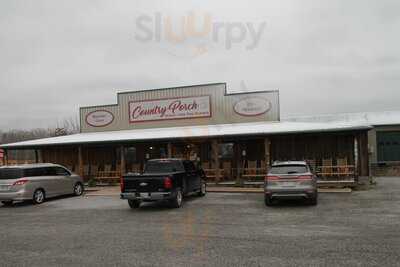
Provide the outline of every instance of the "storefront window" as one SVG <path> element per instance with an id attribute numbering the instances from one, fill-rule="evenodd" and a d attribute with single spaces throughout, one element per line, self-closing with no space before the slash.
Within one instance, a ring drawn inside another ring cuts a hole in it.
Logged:
<path id="1" fill-rule="evenodd" d="M 128 164 L 130 163 L 134 163 L 137 162 L 137 151 L 136 147 L 130 147 L 126 149 L 125 159 Z"/>
<path id="2" fill-rule="evenodd" d="M 234 155 L 234 143 L 221 143 L 223 144 L 219 144 L 219 157 L 222 159 L 232 159 Z"/>
<path id="3" fill-rule="evenodd" d="M 377 135 L 377 144 L 378 160 L 379 162 L 392 161 L 400 161 L 400 132 L 378 132 Z"/>
<path id="4" fill-rule="evenodd" d="M 166 158 L 168 154 L 167 152 L 167 148 L 164 146 L 163 145 L 159 146 L 155 146 L 151 145 L 146 150 L 145 158 L 146 160 L 153 159 L 162 158 Z"/>

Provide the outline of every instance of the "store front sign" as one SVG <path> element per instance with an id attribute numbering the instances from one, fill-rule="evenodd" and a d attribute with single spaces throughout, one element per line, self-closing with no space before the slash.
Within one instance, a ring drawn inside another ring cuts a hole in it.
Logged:
<path id="1" fill-rule="evenodd" d="M 110 124 L 114 121 L 114 116 L 111 112 L 104 110 L 98 110 L 90 113 L 86 116 L 86 123 L 91 126 L 94 127 L 104 127 Z"/>
<path id="2" fill-rule="evenodd" d="M 243 99 L 235 103 L 234 107 L 234 111 L 238 114 L 244 116 L 255 116 L 262 115 L 268 112 L 271 108 L 271 104 L 269 100 L 262 98 L 251 97 Z"/>
<path id="3" fill-rule="evenodd" d="M 173 98 L 153 100 L 134 101 L 129 103 L 129 113 L 130 123 L 167 120 L 201 118 L 211 117 L 211 105 L 210 96 L 195 96 L 193 97 L 189 97 Z"/>

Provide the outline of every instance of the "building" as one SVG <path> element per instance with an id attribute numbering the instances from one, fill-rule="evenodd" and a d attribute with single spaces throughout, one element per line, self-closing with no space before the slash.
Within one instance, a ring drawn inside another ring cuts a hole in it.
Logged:
<path id="1" fill-rule="evenodd" d="M 299 116 L 288 118 L 285 120 L 295 122 L 299 122 L 350 123 L 369 125 L 373 128 L 368 133 L 368 149 L 370 160 L 371 174 L 374 176 L 400 176 L 400 111 L 386 111 L 382 112 L 347 113 L 341 114 L 332 114 L 312 116 Z"/>
<path id="2" fill-rule="evenodd" d="M 147 159 L 172 157 L 187 158 L 198 161 L 206 171 L 209 178 L 216 181 L 229 180 L 241 181 L 263 179 L 268 168 L 273 161 L 286 160 L 308 160 L 322 178 L 346 181 L 369 175 L 368 133 L 373 127 L 365 121 L 312 121 L 280 120 L 279 91 L 267 91 L 232 94 L 228 93 L 225 83 L 189 86 L 118 93 L 117 104 L 86 107 L 80 109 L 81 134 L 49 138 L 4 145 L 0 146 L 5 150 L 5 162 L 9 150 L 29 149 L 34 150 L 37 162 L 52 162 L 66 165 L 87 178 L 94 177 L 109 177 L 108 173 L 118 174 L 131 171 L 141 171 Z"/>

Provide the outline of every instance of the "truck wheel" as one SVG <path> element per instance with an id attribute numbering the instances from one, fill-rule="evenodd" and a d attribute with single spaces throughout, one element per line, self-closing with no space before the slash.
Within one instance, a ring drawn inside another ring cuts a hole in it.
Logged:
<path id="1" fill-rule="evenodd" d="M 183 198 L 183 194 L 181 189 L 178 189 L 175 197 L 170 203 L 172 208 L 180 208 L 182 206 Z"/>
<path id="2" fill-rule="evenodd" d="M 265 196 L 265 205 L 267 206 L 271 206 L 272 204 L 272 199 L 269 197 Z"/>
<path id="3" fill-rule="evenodd" d="M 136 209 L 140 207 L 141 202 L 138 200 L 128 200 L 128 203 L 131 209 Z"/>
<path id="4" fill-rule="evenodd" d="M 309 202 L 310 205 L 315 206 L 318 204 L 318 198 L 316 195 L 315 197 L 310 199 Z"/>
<path id="5" fill-rule="evenodd" d="M 199 190 L 198 196 L 201 197 L 205 196 L 207 191 L 207 189 L 206 191 L 207 186 L 205 182 L 202 182 L 200 192 Z"/>
<path id="6" fill-rule="evenodd" d="M 5 206 L 12 206 L 13 202 L 14 201 L 2 201 L 2 204 Z"/>

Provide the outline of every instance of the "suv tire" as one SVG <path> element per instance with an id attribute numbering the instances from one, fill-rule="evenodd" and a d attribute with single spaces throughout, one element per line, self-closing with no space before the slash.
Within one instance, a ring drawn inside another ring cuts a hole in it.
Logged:
<path id="1" fill-rule="evenodd" d="M 207 187 L 206 182 L 203 181 L 201 185 L 200 192 L 199 190 L 198 196 L 200 197 L 204 197 L 206 195 L 207 191 Z"/>

